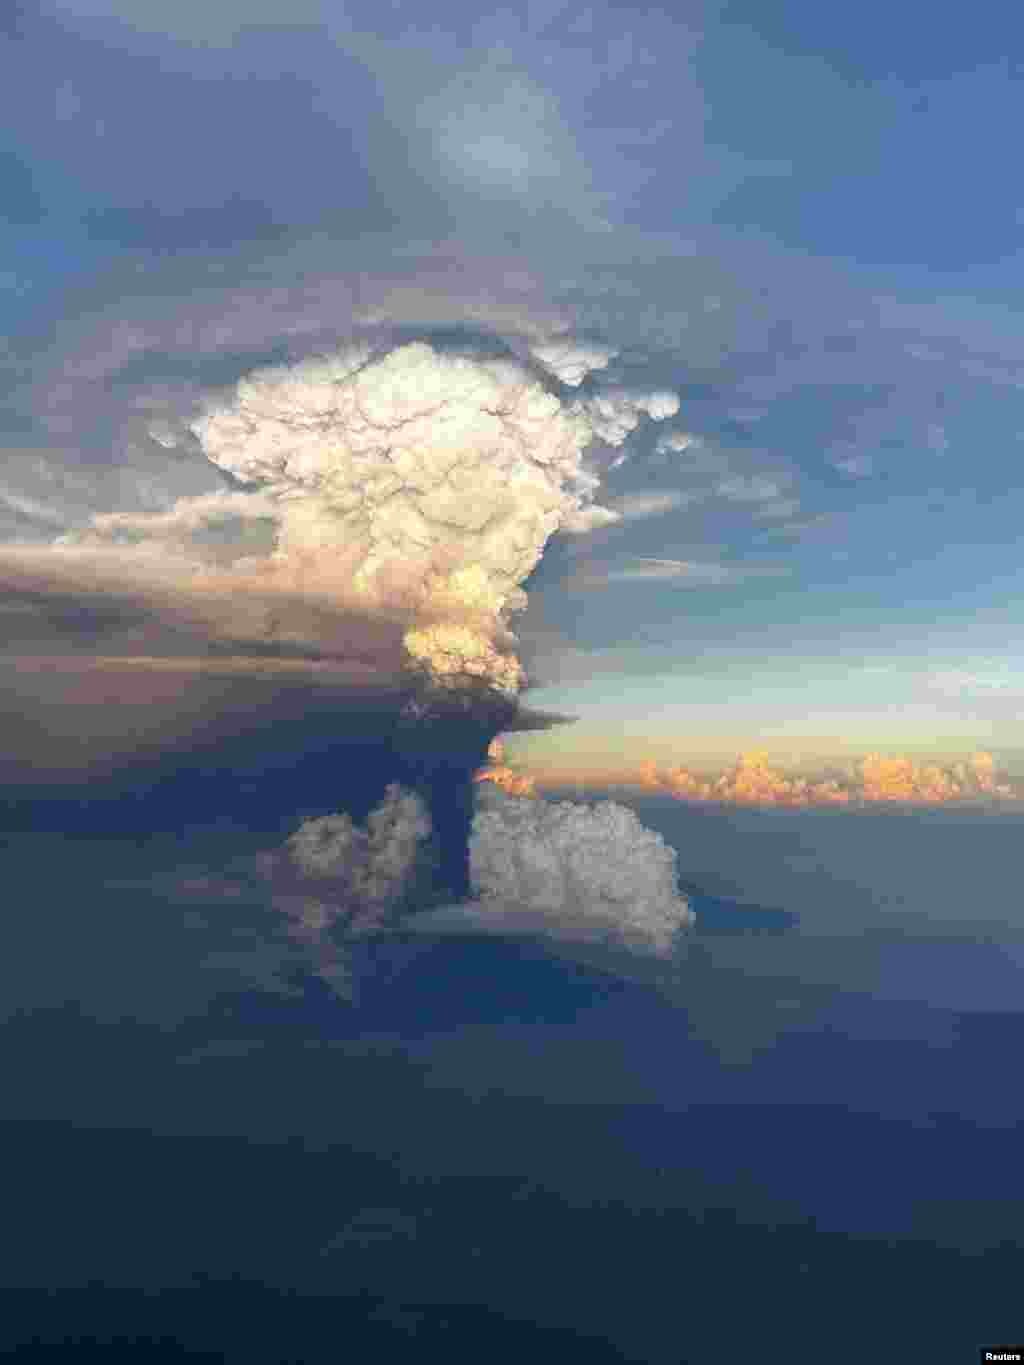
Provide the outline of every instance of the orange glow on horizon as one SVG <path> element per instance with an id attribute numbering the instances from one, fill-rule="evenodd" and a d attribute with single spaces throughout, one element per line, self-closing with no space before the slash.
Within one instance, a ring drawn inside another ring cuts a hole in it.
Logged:
<path id="1" fill-rule="evenodd" d="M 890 803 L 936 805 L 980 799 L 1021 800 L 1024 794 L 1006 783 L 997 781 L 993 756 L 979 751 L 970 760 L 943 767 L 937 764 L 918 764 L 909 758 L 868 754 L 860 763 L 850 780 L 829 779 L 818 782 L 788 777 L 770 767 L 765 752 L 753 751 L 743 754 L 733 769 L 714 780 L 701 780 L 680 766 L 660 774 L 653 763 L 641 764 L 641 783 L 648 789 L 661 791 L 679 799 L 746 805 L 798 807 Z"/>
<path id="2" fill-rule="evenodd" d="M 495 738 L 488 747 L 489 766 L 479 769 L 474 776 L 474 782 L 491 782 L 511 796 L 533 797 L 537 796 L 535 778 L 516 773 L 514 769 L 504 763 L 505 753 L 503 740 Z"/>
<path id="3" fill-rule="evenodd" d="M 684 801 L 776 808 L 843 807 L 882 805 L 916 805 L 935 806 L 959 802 L 1024 800 L 1024 789 L 999 779 L 992 754 L 977 751 L 969 760 L 950 764 L 918 763 L 907 757 L 891 757 L 870 753 L 844 774 L 815 780 L 788 776 L 771 766 L 765 751 L 755 750 L 742 753 L 734 767 L 716 777 L 700 777 L 681 765 L 661 770 L 652 760 L 597 781 L 591 775 L 586 786 L 636 785 Z M 526 774 L 507 764 L 504 742 L 497 738 L 488 749 L 489 764 L 475 775 L 475 782 L 491 781 L 511 795 L 536 797 L 538 787 L 557 787 L 581 781 L 567 774 Z"/>

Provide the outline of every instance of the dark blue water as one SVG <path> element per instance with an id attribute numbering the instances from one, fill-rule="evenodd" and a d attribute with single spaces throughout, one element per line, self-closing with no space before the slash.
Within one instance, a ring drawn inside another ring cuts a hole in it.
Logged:
<path id="1" fill-rule="evenodd" d="M 744 967 L 801 940 L 801 920 L 787 910 L 689 892 L 700 920 L 674 986 L 638 963 L 581 963 L 523 942 L 453 940 L 369 943 L 355 956 L 356 1001 L 345 1004 L 314 978 L 294 997 L 273 997 L 225 974 L 209 995 L 204 954 L 226 934 L 267 931 L 241 907 L 211 907 L 207 928 L 186 929 L 182 906 L 102 882 L 118 853 L 104 844 L 90 861 L 67 842 L 8 849 L 7 964 L 0 1103 L 0 1158 L 8 1175 L 0 1266 L 0 1350 L 38 1338 L 38 1351 L 64 1351 L 75 1338 L 116 1356 L 190 1353 L 259 1361 L 440 1352 L 458 1361 L 487 1355 L 698 1363 L 744 1353 L 801 1362 L 832 1361 L 890 1360 L 912 1347 L 930 1361 L 972 1360 L 978 1342 L 1019 1337 L 1024 1191 L 1019 1162 L 1021 1012 L 953 1011 Z"/>

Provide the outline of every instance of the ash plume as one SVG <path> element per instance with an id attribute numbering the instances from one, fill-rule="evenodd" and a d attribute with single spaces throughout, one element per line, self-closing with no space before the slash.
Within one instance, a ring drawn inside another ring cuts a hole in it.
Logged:
<path id="1" fill-rule="evenodd" d="M 479 784 L 469 846 L 471 898 L 462 904 L 446 906 L 409 917 L 404 926 L 412 932 L 523 935 L 569 944 L 595 944 L 661 958 L 669 958 L 696 917 L 676 884 L 676 854 L 657 833 L 643 826 L 633 811 L 610 800 L 588 805 L 512 795 L 495 782 Z"/>
<path id="2" fill-rule="evenodd" d="M 287 864 L 301 880 L 316 883 L 333 892 L 336 917 L 346 916 L 350 929 L 379 928 L 390 909 L 399 903 L 414 869 L 422 842 L 428 839 L 433 827 L 423 801 L 415 794 L 390 783 L 382 802 L 369 813 L 365 828 L 359 828 L 346 812 L 304 821 L 285 843 Z"/>
<path id="3" fill-rule="evenodd" d="M 15 703 L 39 711 L 38 733 L 51 733 L 53 711 L 75 740 L 56 746 L 54 767 L 116 753 L 121 773 L 87 809 L 76 792 L 56 791 L 32 818 L 163 828 L 179 804 L 195 822 L 229 817 L 252 831 L 277 829 L 297 812 L 314 819 L 344 811 L 356 822 L 396 783 L 426 804 L 447 899 L 467 894 L 474 777 L 495 735 L 533 723 L 518 699 L 526 681 L 510 623 L 527 602 L 523 586 L 552 536 L 615 517 L 594 504 L 602 469 L 646 416 L 659 421 L 679 409 L 675 395 L 622 390 L 605 371 L 614 352 L 582 338 L 466 332 L 444 343 L 378 331 L 299 363 L 254 369 L 234 385 L 207 392 L 201 411 L 162 417 L 153 440 L 222 480 L 221 490 L 179 497 L 156 510 L 101 512 L 51 542 L 9 546 L 0 558 L 0 577 L 26 610 L 17 620 L 31 634 L 29 650 L 12 640 L 3 651 L 20 684 Z M 145 753 L 112 732 L 120 698 L 149 715 Z M 17 657 L 30 655 L 31 671 L 44 659 L 48 683 L 42 701 L 34 700 Z M 38 782 L 35 749 L 10 780 Z M 20 796 L 9 803 L 12 821 L 25 818 Z M 73 650 L 68 648 L 68 621 L 77 623 Z"/>
<path id="4" fill-rule="evenodd" d="M 526 680 L 515 654 L 509 619 L 527 603 L 522 584 L 536 566 L 551 535 L 615 518 L 592 503 L 600 478 L 583 454 L 593 444 L 620 447 L 645 414 L 657 420 L 673 415 L 680 404 L 673 393 L 638 394 L 613 387 L 572 396 L 564 391 L 607 362 L 609 351 L 566 342 L 519 357 L 484 338 L 478 348 L 439 349 L 423 340 L 375 347 L 365 342 L 294 365 L 254 370 L 188 425 L 206 460 L 230 482 L 230 492 L 180 499 L 164 514 L 99 514 L 87 529 L 62 538 L 61 547 L 113 552 L 146 570 L 154 559 L 178 566 L 184 591 L 297 600 L 402 616 L 407 670 L 442 694 L 478 682 L 506 697 L 515 698 Z M 288 635 L 289 612 L 282 604 L 274 628 Z M 292 643 L 302 643 L 301 622 L 291 632 Z M 178 438 L 162 429 L 162 443 Z"/>

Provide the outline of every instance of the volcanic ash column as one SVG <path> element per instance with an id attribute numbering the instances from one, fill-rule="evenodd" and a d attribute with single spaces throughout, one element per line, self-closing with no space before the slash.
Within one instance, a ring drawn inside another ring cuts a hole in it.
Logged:
<path id="1" fill-rule="evenodd" d="M 192 427 L 209 460 L 274 511 L 278 534 L 268 570 L 281 588 L 408 615 L 404 644 L 410 685 L 395 739 L 398 769 L 386 777 L 429 788 L 435 829 L 461 844 L 459 881 L 464 882 L 472 779 L 497 731 L 514 727 L 516 699 L 524 682 L 508 620 L 527 602 L 521 585 L 537 564 L 552 533 L 586 519 L 599 478 L 584 466 L 583 452 L 594 440 L 620 446 L 645 413 L 661 419 L 679 409 L 674 395 L 601 394 L 571 399 L 553 366 L 544 374 L 543 351 L 530 363 L 514 359 L 491 340 L 453 353 L 417 341 L 381 351 L 364 346 L 288 368 L 259 370 L 241 381 L 229 402 L 212 408 Z M 579 385 L 590 363 L 583 349 L 568 382 Z M 594 352 L 592 362 L 607 361 L 607 352 Z"/>

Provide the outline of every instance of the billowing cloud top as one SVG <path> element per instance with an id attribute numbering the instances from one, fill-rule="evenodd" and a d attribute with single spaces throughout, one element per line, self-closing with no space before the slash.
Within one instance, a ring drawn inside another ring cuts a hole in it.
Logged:
<path id="1" fill-rule="evenodd" d="M 370 598 L 409 594 L 417 606 L 460 604 L 492 615 L 517 603 L 516 587 L 535 565 L 545 541 L 580 496 L 582 450 L 591 437 L 586 425 L 513 362 L 439 353 L 424 343 L 411 343 L 378 357 L 365 347 L 292 368 L 260 371 L 241 381 L 230 404 L 210 412 L 193 426 L 210 461 L 234 476 L 274 497 L 280 509 L 279 554 L 300 563 L 316 556 L 327 573 L 329 560 L 354 562 L 353 587 Z"/>
<path id="2" fill-rule="evenodd" d="M 233 491 L 179 499 L 167 513 L 102 514 L 85 530 L 64 538 L 65 544 L 146 554 L 177 555 L 243 589 L 257 580 L 264 590 L 409 614 L 414 622 L 404 636 L 408 660 L 434 683 L 453 688 L 469 678 L 513 697 L 523 681 L 507 629 L 509 615 L 526 605 L 522 586 L 554 531 L 575 529 L 588 514 L 599 477 L 584 465 L 583 452 L 595 440 L 620 446 L 645 413 L 659 419 L 678 410 L 674 394 L 592 393 L 565 402 L 558 392 L 560 373 L 577 385 L 590 368 L 607 364 L 608 351 L 562 339 L 522 362 L 495 341 L 444 351 L 421 340 L 382 347 L 363 343 L 291 366 L 254 370 L 189 425 L 208 462 L 230 478 Z M 162 444 L 175 438 L 160 428 Z"/>
<path id="3" fill-rule="evenodd" d="M 561 382 L 569 386 L 578 387 L 591 371 L 605 369 L 616 354 L 613 350 L 594 344 L 589 345 L 574 342 L 568 338 L 531 346 L 530 352 L 534 359 L 559 378 Z"/>
<path id="4" fill-rule="evenodd" d="M 429 932 L 475 932 L 528 935 L 560 941 L 600 944 L 661 957 L 670 956 L 681 935 L 697 918 L 676 886 L 676 854 L 657 833 L 644 827 L 632 810 L 608 800 L 589 805 L 533 799 L 510 794 L 494 783 L 480 784 L 470 840 L 470 877 L 475 900 L 414 916 L 406 924 L 412 929 Z"/>

